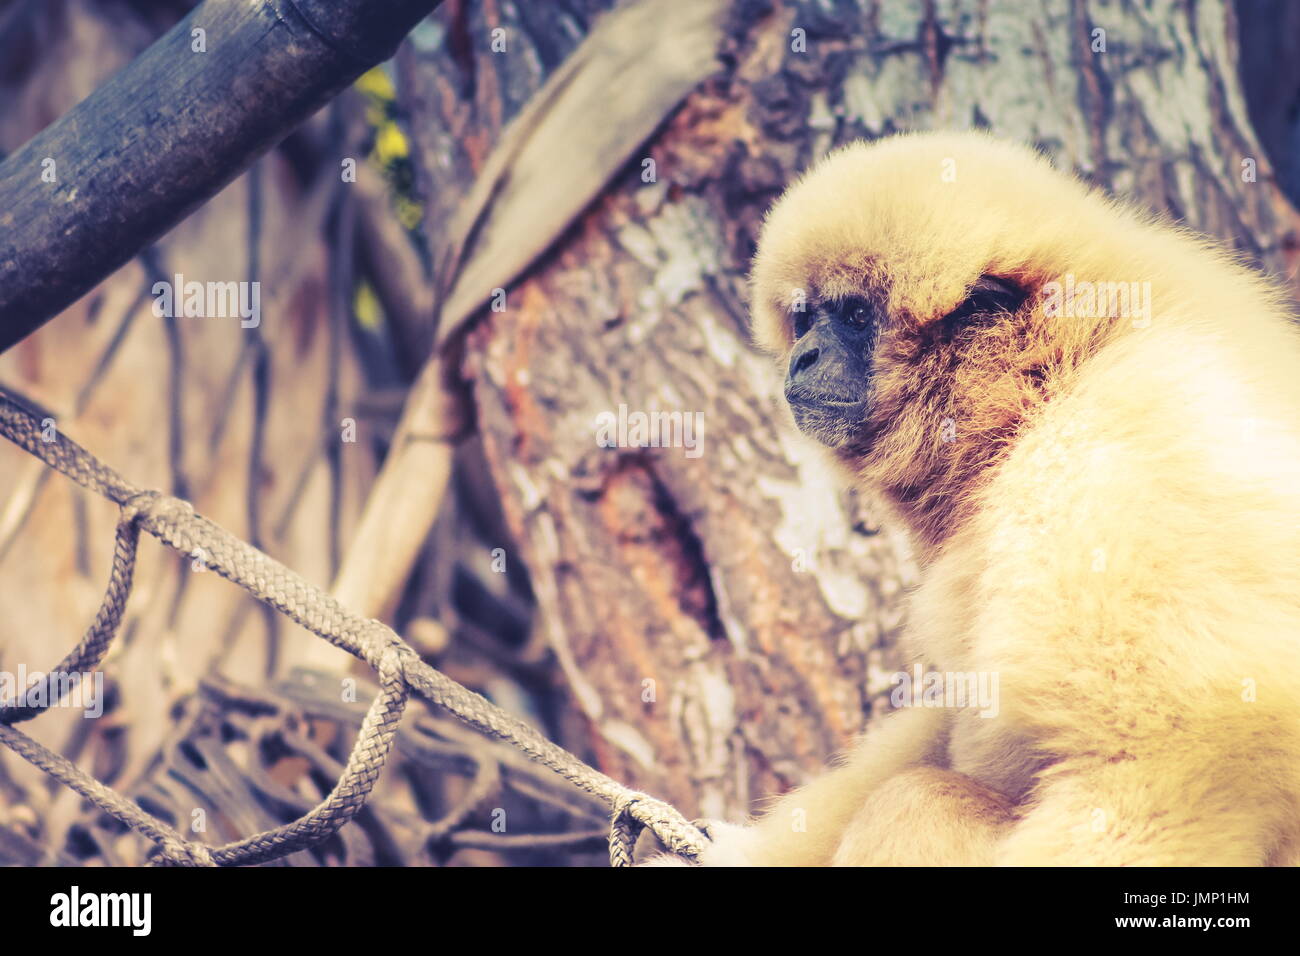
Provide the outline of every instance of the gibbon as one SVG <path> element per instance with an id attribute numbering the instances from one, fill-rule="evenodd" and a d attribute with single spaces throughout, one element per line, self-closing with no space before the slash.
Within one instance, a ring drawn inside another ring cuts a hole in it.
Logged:
<path id="1" fill-rule="evenodd" d="M 877 489 L 915 541 L 923 579 L 911 598 L 906 646 L 934 674 L 996 675 L 997 707 L 931 706 L 919 699 L 883 718 L 839 766 L 779 800 L 752 826 L 714 826 L 702 863 L 752 865 L 1259 865 L 1300 863 L 1300 340 L 1280 290 L 1213 243 L 1092 190 L 1026 148 L 975 133 L 906 135 L 849 146 L 829 156 L 787 191 L 765 219 L 752 276 L 754 338 L 780 359 L 792 420 L 849 479 Z"/>

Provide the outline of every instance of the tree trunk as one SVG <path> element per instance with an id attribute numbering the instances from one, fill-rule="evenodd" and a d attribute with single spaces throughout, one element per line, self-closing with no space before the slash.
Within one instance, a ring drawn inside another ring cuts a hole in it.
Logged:
<path id="1" fill-rule="evenodd" d="M 886 707 L 905 586 L 916 576 L 906 545 L 876 503 L 834 488 L 814 452 L 792 435 L 779 395 L 780 372 L 747 344 L 745 275 L 764 209 L 799 172 L 836 144 L 911 129 L 980 126 L 1042 147 L 1060 166 L 1223 238 L 1276 274 L 1292 269 L 1294 212 L 1281 195 L 1250 125 L 1238 75 L 1235 12 L 1222 2 L 1094 5 L 1083 0 L 973 0 L 911 4 L 843 0 L 835 4 L 736 3 L 729 19 L 719 73 L 699 87 L 547 255 L 472 332 L 466 360 L 492 474 L 538 598 L 545 630 L 590 730 L 588 745 L 602 770 L 704 816 L 736 816 L 759 797 L 799 783 Z M 604 4 L 572 2 L 563 17 L 492 5 L 452 5 L 442 20 L 453 35 L 444 49 L 407 49 L 403 69 L 434 234 L 468 188 L 494 137 L 578 41 Z M 598 416 L 663 411 L 704 423 L 699 448 L 599 446 Z M 504 27 L 512 56 L 493 55 L 487 37 Z"/>

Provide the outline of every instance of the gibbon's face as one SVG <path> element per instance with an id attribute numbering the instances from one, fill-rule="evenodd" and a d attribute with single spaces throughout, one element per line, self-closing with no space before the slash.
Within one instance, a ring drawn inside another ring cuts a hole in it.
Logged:
<path id="1" fill-rule="evenodd" d="M 785 366 L 785 395 L 797 426 L 853 464 L 892 432 L 902 405 L 921 403 L 937 417 L 930 422 L 939 442 L 946 411 L 969 420 L 970 409 L 948 408 L 942 392 L 974 370 L 961 368 L 966 358 L 986 359 L 988 350 L 1004 347 L 1038 276 L 1049 277 L 1061 250 L 1049 241 L 1035 249 L 1035 228 L 1016 236 L 1028 209 L 1050 217 L 1067 212 L 1049 203 L 1033 207 L 1034 192 L 1062 192 L 1077 202 L 1083 190 L 1028 150 L 976 133 L 906 135 L 852 146 L 832 154 L 791 187 L 768 215 L 759 245 L 753 277 L 755 335 L 761 345 L 778 354 Z"/>
<path id="2" fill-rule="evenodd" d="M 843 449 L 847 455 L 864 455 L 887 422 L 873 422 L 873 371 L 878 361 L 877 344 L 884 335 L 892 335 L 891 356 L 905 346 L 917 352 L 925 350 L 957 352 L 956 340 L 974 338 L 974 331 L 993 322 L 1009 320 L 1025 301 L 1025 293 L 1012 281 L 984 274 L 973 281 L 960 305 L 937 321 L 915 330 L 890 321 L 889 298 L 866 282 L 859 292 L 821 296 L 792 313 L 790 325 L 793 339 L 787 365 L 784 393 L 796 423 L 803 432 L 833 449 Z"/>
<path id="3" fill-rule="evenodd" d="M 851 473 L 883 490 L 923 539 L 936 542 L 946 534 L 972 483 L 1007 447 L 1028 417 L 1056 389 L 1068 387 L 1072 370 L 1121 328 L 1112 317 L 1066 321 L 1050 318 L 1042 306 L 1044 285 L 1072 273 L 1084 278 L 1144 279 L 1124 274 L 1133 264 L 1122 243 L 1137 219 L 1025 148 L 978 133 L 909 134 L 850 146 L 827 157 L 790 188 L 769 212 L 761 234 L 752 274 L 753 332 L 758 345 L 776 354 L 785 374 L 785 396 L 799 429 L 828 447 Z"/>

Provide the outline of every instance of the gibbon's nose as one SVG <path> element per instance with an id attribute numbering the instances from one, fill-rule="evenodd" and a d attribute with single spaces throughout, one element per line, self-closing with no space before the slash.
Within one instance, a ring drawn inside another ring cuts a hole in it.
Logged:
<path id="1" fill-rule="evenodd" d="M 790 366 L 788 376 L 791 383 L 795 383 L 802 374 L 813 367 L 817 363 L 820 353 L 820 349 L 815 347 L 805 349 L 793 357 Z"/>

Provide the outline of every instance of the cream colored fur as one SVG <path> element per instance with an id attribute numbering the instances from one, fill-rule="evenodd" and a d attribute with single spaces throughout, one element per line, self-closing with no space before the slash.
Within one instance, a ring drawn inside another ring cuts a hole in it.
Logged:
<path id="1" fill-rule="evenodd" d="M 1261 277 L 1207 241 L 1090 190 L 1023 147 L 966 133 L 908 135 L 839 150 L 794 185 L 768 215 L 754 269 L 754 335 L 782 361 L 791 346 L 790 304 L 873 292 L 889 302 L 870 384 L 871 451 L 839 458 L 848 475 L 883 491 L 915 535 L 925 567 L 910 615 L 909 647 L 935 671 L 996 671 L 1000 681 L 999 714 L 990 721 L 971 712 L 917 708 L 890 715 L 838 768 L 778 801 L 755 826 L 724 832 L 704 862 L 767 864 L 946 864 L 1255 865 L 1297 862 L 1300 843 L 1300 342 L 1281 295 Z M 981 274 L 1013 280 L 1031 294 L 1019 313 L 936 356 L 926 331 L 955 308 Z M 1079 281 L 1150 282 L 1150 323 L 1113 315 L 1047 318 L 1043 288 L 1069 273 Z M 955 440 L 940 438 L 944 418 L 955 424 Z"/>

